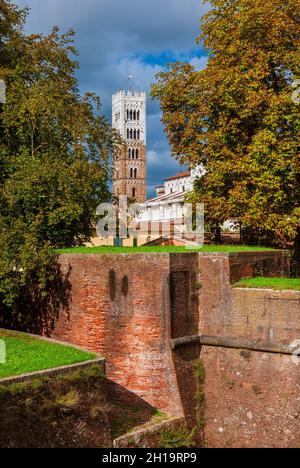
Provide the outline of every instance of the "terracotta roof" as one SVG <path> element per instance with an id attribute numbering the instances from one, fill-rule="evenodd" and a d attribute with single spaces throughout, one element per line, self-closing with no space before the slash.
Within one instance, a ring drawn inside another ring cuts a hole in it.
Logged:
<path id="1" fill-rule="evenodd" d="M 191 171 L 186 171 L 188 172 L 181 172 L 176 175 L 165 179 L 165 181 L 168 181 L 177 179 L 185 177 L 189 177 L 191 175 L 190 172 Z"/>

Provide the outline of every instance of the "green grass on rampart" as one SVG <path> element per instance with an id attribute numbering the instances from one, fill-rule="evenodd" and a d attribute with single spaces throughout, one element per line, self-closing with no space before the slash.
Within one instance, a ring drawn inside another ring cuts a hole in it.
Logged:
<path id="1" fill-rule="evenodd" d="M 227 253 L 250 252 L 269 251 L 274 249 L 262 247 L 239 245 L 205 245 L 200 248 L 188 248 L 185 246 L 152 246 L 130 247 L 111 247 L 107 246 L 99 247 L 79 247 L 55 250 L 55 252 L 59 254 L 119 254 L 126 253 L 124 254 L 137 253 L 177 253 L 192 252 L 215 253 Z"/>
<path id="2" fill-rule="evenodd" d="M 243 279 L 238 282 L 234 284 L 234 287 L 241 288 L 253 288 L 281 290 L 295 290 L 300 291 L 300 279 L 292 278 L 280 278 L 258 277 L 253 278 Z"/>
<path id="3" fill-rule="evenodd" d="M 95 354 L 87 352 L 71 347 L 49 342 L 41 339 L 32 337 L 22 333 L 21 334 L 0 329 L 0 340 L 5 343 L 6 353 L 6 363 L 0 363 L 0 378 L 15 376 L 27 373 L 69 365 L 94 359 L 96 357 Z M 3 349 L 3 345 L 0 341 L 1 349 Z"/>

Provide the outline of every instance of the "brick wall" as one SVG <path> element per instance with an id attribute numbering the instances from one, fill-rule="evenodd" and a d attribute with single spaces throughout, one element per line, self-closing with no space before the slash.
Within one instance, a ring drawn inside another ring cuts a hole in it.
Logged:
<path id="1" fill-rule="evenodd" d="M 291 357 L 275 354 L 245 351 L 212 347 L 203 347 L 201 358 L 206 369 L 205 388 L 205 415 L 206 419 L 205 432 L 205 439 L 209 447 L 224 448 L 242 448 L 246 447 L 267 448 L 300 447 L 300 411 L 299 398 L 300 390 L 299 367 L 292 362 Z"/>
<path id="2" fill-rule="evenodd" d="M 210 447 L 296 447 L 300 445 L 299 367 L 293 361 L 291 355 L 225 348 L 221 346 L 202 346 L 201 359 L 206 372 L 205 387 L 205 439 Z M 217 255 L 199 256 L 199 269 L 202 286 L 199 301 L 199 334 L 209 336 L 227 338 L 228 342 L 240 338 L 248 342 L 276 349 L 277 346 L 287 346 L 295 340 L 300 338 L 300 292 L 232 288 L 231 283 L 241 278 L 259 273 L 269 276 L 287 276 L 289 272 L 289 260 L 286 254 L 277 252 L 274 258 L 273 253 L 233 255 L 227 256 Z"/>
<path id="3" fill-rule="evenodd" d="M 222 255 L 199 255 L 199 276 L 202 286 L 199 299 L 199 334 L 204 335 L 251 339 L 271 344 L 288 344 L 295 339 L 300 338 L 300 292 L 294 291 L 280 291 L 232 288 L 231 282 L 235 279 L 245 275 L 247 270 L 249 276 L 253 276 L 255 271 L 263 265 L 265 269 L 260 271 L 266 276 L 275 275 L 276 265 L 279 269 L 278 276 L 287 276 L 289 272 L 289 260 L 286 254 L 276 253 L 272 260 L 270 253 L 266 252 L 260 256 L 256 254 Z"/>
<path id="4" fill-rule="evenodd" d="M 170 258 L 168 254 L 139 254 L 121 255 L 62 255 L 61 260 L 62 268 L 65 273 L 72 266 L 69 280 L 72 285 L 72 302 L 68 312 L 61 312 L 57 325 L 52 335 L 101 353 L 107 358 L 107 377 L 117 383 L 120 393 L 123 388 L 129 390 L 152 405 L 170 414 L 180 414 L 181 405 L 173 360 L 168 343 L 171 334 L 169 280 L 170 282 Z"/>
<path id="5" fill-rule="evenodd" d="M 289 272 L 289 254 L 282 252 L 261 252 L 237 254 L 164 254 L 62 255 L 60 261 L 64 272 L 70 271 L 71 295 L 72 299 L 68 311 L 61 311 L 52 336 L 101 352 L 107 359 L 107 376 L 113 383 L 113 391 L 128 399 L 135 396 L 172 416 L 185 416 L 192 426 L 196 422 L 195 393 L 197 389 L 194 373 L 194 365 L 201 357 L 206 373 L 205 391 L 206 399 L 206 418 L 205 439 L 213 446 L 268 446 L 286 444 L 292 427 L 298 432 L 298 400 L 296 395 L 299 383 L 298 369 L 289 356 L 216 347 L 194 344 L 171 351 L 170 339 L 200 334 L 218 337 L 245 338 L 277 344 L 284 344 L 299 336 L 300 294 L 296 292 L 278 292 L 232 289 L 231 283 L 242 277 L 258 274 L 287 276 Z M 290 438 L 290 445 L 297 444 L 297 435 Z"/>

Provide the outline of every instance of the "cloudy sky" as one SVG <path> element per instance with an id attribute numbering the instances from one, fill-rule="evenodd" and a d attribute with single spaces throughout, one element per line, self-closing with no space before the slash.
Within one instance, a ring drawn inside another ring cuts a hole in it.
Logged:
<path id="1" fill-rule="evenodd" d="M 197 68 L 202 68 L 206 62 L 205 52 L 194 43 L 199 31 L 200 17 L 209 7 L 201 0 L 13 0 L 20 6 L 29 6 L 31 10 L 27 23 L 27 32 L 38 32 L 49 33 L 53 25 L 59 26 L 63 32 L 71 28 L 76 30 L 76 45 L 79 51 L 80 70 L 78 75 L 81 92 L 90 91 L 97 93 L 101 97 L 104 114 L 111 120 L 111 94 L 120 89 L 126 89 L 128 85 L 127 79 L 129 74 L 133 75 L 133 89 L 150 91 L 151 83 L 155 82 L 155 74 L 164 68 L 166 63 L 178 60 L 192 61 Z M 171 156 L 169 146 L 160 121 L 160 110 L 158 104 L 148 97 L 148 128 L 147 132 L 148 142 L 148 195 L 152 196 L 155 186 L 161 183 L 165 177 L 175 174 L 178 170 L 178 164 Z"/>

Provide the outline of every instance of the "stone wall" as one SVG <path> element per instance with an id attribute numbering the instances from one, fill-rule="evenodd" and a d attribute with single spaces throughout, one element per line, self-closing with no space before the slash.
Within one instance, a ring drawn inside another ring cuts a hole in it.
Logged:
<path id="1" fill-rule="evenodd" d="M 293 363 L 291 356 L 234 349 L 204 346 L 202 350 L 201 357 L 206 372 L 205 383 L 205 441 L 209 447 L 222 448 L 242 448 L 246 447 L 263 448 L 300 448 L 300 407 L 299 400 L 300 390 L 299 367 Z"/>
<path id="2" fill-rule="evenodd" d="M 199 276 L 202 288 L 199 293 L 199 333 L 203 335 L 250 339 L 263 341 L 270 344 L 275 343 L 288 344 L 295 339 L 300 337 L 300 292 L 294 291 L 280 291 L 232 288 L 231 283 L 236 281 L 242 277 L 253 277 L 258 271 L 265 276 L 288 276 L 289 270 L 289 259 L 286 253 L 263 252 L 263 254 L 253 253 L 222 255 L 199 255 Z"/>
<path id="3" fill-rule="evenodd" d="M 170 273 L 170 258 L 168 254 L 129 254 L 118 255 L 62 255 L 61 260 L 62 267 L 65 272 L 72 266 L 69 280 L 72 285 L 72 302 L 69 310 L 61 313 L 53 336 L 85 347 L 90 350 L 102 353 L 107 359 L 107 377 L 118 384 L 116 388 L 123 399 L 122 389 L 128 390 L 151 405 L 173 415 L 177 414 L 181 407 L 172 355 L 168 343 L 171 331 L 169 283 Z"/>
<path id="4" fill-rule="evenodd" d="M 199 257 L 200 280 L 202 284 L 199 301 L 199 334 L 203 336 L 206 343 L 221 343 L 220 338 L 228 347 L 204 345 L 201 350 L 201 360 L 205 369 L 205 439 L 210 447 L 299 447 L 300 443 L 299 366 L 293 361 L 292 356 L 285 353 L 293 341 L 300 338 L 300 292 L 232 288 L 231 282 L 245 276 L 253 276 L 255 272 L 270 276 L 286 276 L 288 272 L 288 259 L 281 258 L 273 259 L 270 254 L 261 256 L 244 254 L 227 258 Z M 262 352 L 265 348 L 274 352 Z M 254 347 L 262 351 L 252 351 Z M 239 345 L 246 349 L 238 349 Z"/>
<path id="5" fill-rule="evenodd" d="M 62 255 L 60 259 L 63 272 L 70 271 L 71 299 L 69 310 L 61 311 L 53 332 L 53 336 L 103 354 L 107 360 L 107 374 L 114 394 L 129 403 L 135 398 L 172 416 L 185 417 L 190 428 L 203 423 L 205 410 L 205 440 L 211 446 L 266 446 L 296 444 L 299 431 L 298 413 L 299 403 L 296 394 L 299 385 L 298 370 L 290 356 L 249 349 L 236 349 L 235 341 L 240 338 L 251 344 L 273 347 L 287 346 L 292 339 L 299 338 L 300 292 L 273 292 L 265 290 L 244 290 L 232 288 L 232 283 L 244 277 L 260 274 L 268 276 L 289 276 L 289 258 L 287 253 L 278 251 L 234 254 L 124 254 L 102 255 Z M 205 407 L 198 408 L 199 386 L 194 372 L 200 357 L 205 370 Z M 183 339 L 183 344 L 172 351 L 170 340 Z M 219 338 L 228 339 L 229 348 L 216 344 Z M 209 338 L 205 346 L 200 347 L 199 335 Z M 292 427 L 296 434 L 289 438 Z M 189 342 L 185 342 L 187 336 L 193 339 Z"/>

